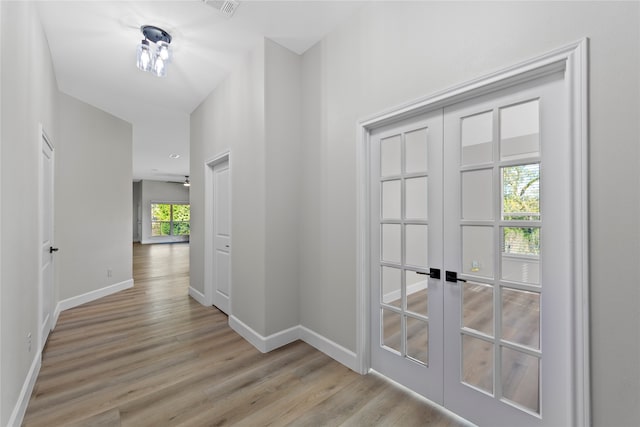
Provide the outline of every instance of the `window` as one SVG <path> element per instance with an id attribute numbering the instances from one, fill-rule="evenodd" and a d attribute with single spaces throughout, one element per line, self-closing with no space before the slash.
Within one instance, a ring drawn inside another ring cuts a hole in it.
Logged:
<path id="1" fill-rule="evenodd" d="M 156 237 L 161 236 L 188 236 L 190 233 L 190 204 L 151 203 L 151 226 L 152 236 Z"/>

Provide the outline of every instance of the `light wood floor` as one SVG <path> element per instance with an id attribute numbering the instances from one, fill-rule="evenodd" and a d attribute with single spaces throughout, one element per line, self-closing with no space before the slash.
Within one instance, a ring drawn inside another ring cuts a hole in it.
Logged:
<path id="1" fill-rule="evenodd" d="M 159 245 L 134 245 L 134 288 L 64 312 L 60 316 L 56 329 L 51 334 L 43 356 L 42 367 L 24 419 L 24 426 L 209 426 L 230 425 L 253 426 L 281 425 L 316 426 L 456 426 L 463 425 L 436 408 L 374 375 L 360 376 L 303 342 L 296 342 L 266 354 L 261 354 L 228 327 L 226 316 L 214 308 L 203 307 L 187 296 L 189 272 L 187 243 Z"/>

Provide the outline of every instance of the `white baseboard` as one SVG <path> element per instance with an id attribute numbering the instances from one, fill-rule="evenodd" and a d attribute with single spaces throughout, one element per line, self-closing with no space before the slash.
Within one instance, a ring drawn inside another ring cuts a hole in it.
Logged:
<path id="1" fill-rule="evenodd" d="M 58 303 L 55 308 L 54 311 L 52 318 L 51 326 L 51 330 L 54 330 L 56 325 L 57 325 L 58 318 L 60 314 L 61 310 L 60 309 L 60 304 Z"/>
<path id="2" fill-rule="evenodd" d="M 188 291 L 189 295 L 190 296 L 199 303 L 204 306 L 207 306 L 205 295 L 196 289 L 190 286 Z"/>
<path id="3" fill-rule="evenodd" d="M 300 339 L 299 326 L 295 326 L 265 337 L 266 352 L 268 352 L 283 346 Z"/>
<path id="4" fill-rule="evenodd" d="M 41 367 L 41 354 L 37 353 L 35 356 L 28 373 L 15 406 L 9 419 L 7 426 L 12 427 L 19 427 L 22 423 L 31 396 Z"/>
<path id="5" fill-rule="evenodd" d="M 236 317 L 232 315 L 229 318 L 229 326 L 262 353 L 266 353 L 280 347 L 299 339 L 299 326 L 295 326 L 271 335 L 264 337 Z"/>
<path id="6" fill-rule="evenodd" d="M 352 370 L 359 373 L 358 360 L 356 353 L 305 327 L 300 325 L 299 327 L 300 333 L 300 339 Z"/>
<path id="7" fill-rule="evenodd" d="M 61 312 L 98 299 L 133 287 L 134 283 L 133 278 L 125 281 L 83 294 L 60 301 L 57 305 L 54 313 L 53 324 L 54 328 L 57 321 L 58 317 Z"/>
<path id="8" fill-rule="evenodd" d="M 295 341 L 299 339 L 314 347 L 355 372 L 359 372 L 358 367 L 358 359 L 356 353 L 303 326 L 298 325 L 265 337 L 261 335 L 236 317 L 232 315 L 229 318 L 229 326 L 262 353 L 266 353 L 280 347 Z"/>

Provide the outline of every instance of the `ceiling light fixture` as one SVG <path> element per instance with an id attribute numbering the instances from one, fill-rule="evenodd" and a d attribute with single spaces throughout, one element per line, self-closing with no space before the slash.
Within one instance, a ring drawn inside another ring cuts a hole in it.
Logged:
<path id="1" fill-rule="evenodd" d="M 171 58 L 170 45 L 172 38 L 170 34 L 164 30 L 158 27 L 145 25 L 140 28 L 144 38 L 137 47 L 137 57 L 136 64 L 139 70 L 151 72 L 157 76 L 162 77 L 166 76 L 167 70 L 167 66 Z"/>
<path id="2" fill-rule="evenodd" d="M 185 176 L 185 180 L 183 184 L 186 187 L 190 187 L 190 185 L 189 176 Z"/>

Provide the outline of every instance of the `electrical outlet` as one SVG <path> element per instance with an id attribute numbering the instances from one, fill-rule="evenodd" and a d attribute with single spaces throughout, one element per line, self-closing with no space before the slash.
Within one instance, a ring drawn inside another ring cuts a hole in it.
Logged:
<path id="1" fill-rule="evenodd" d="M 32 346 L 32 338 L 31 333 L 28 333 L 27 336 L 27 340 L 28 352 L 31 352 Z"/>
<path id="2" fill-rule="evenodd" d="M 112 277 L 113 270 L 110 268 L 108 268 L 107 271 L 107 277 L 110 278 Z"/>

